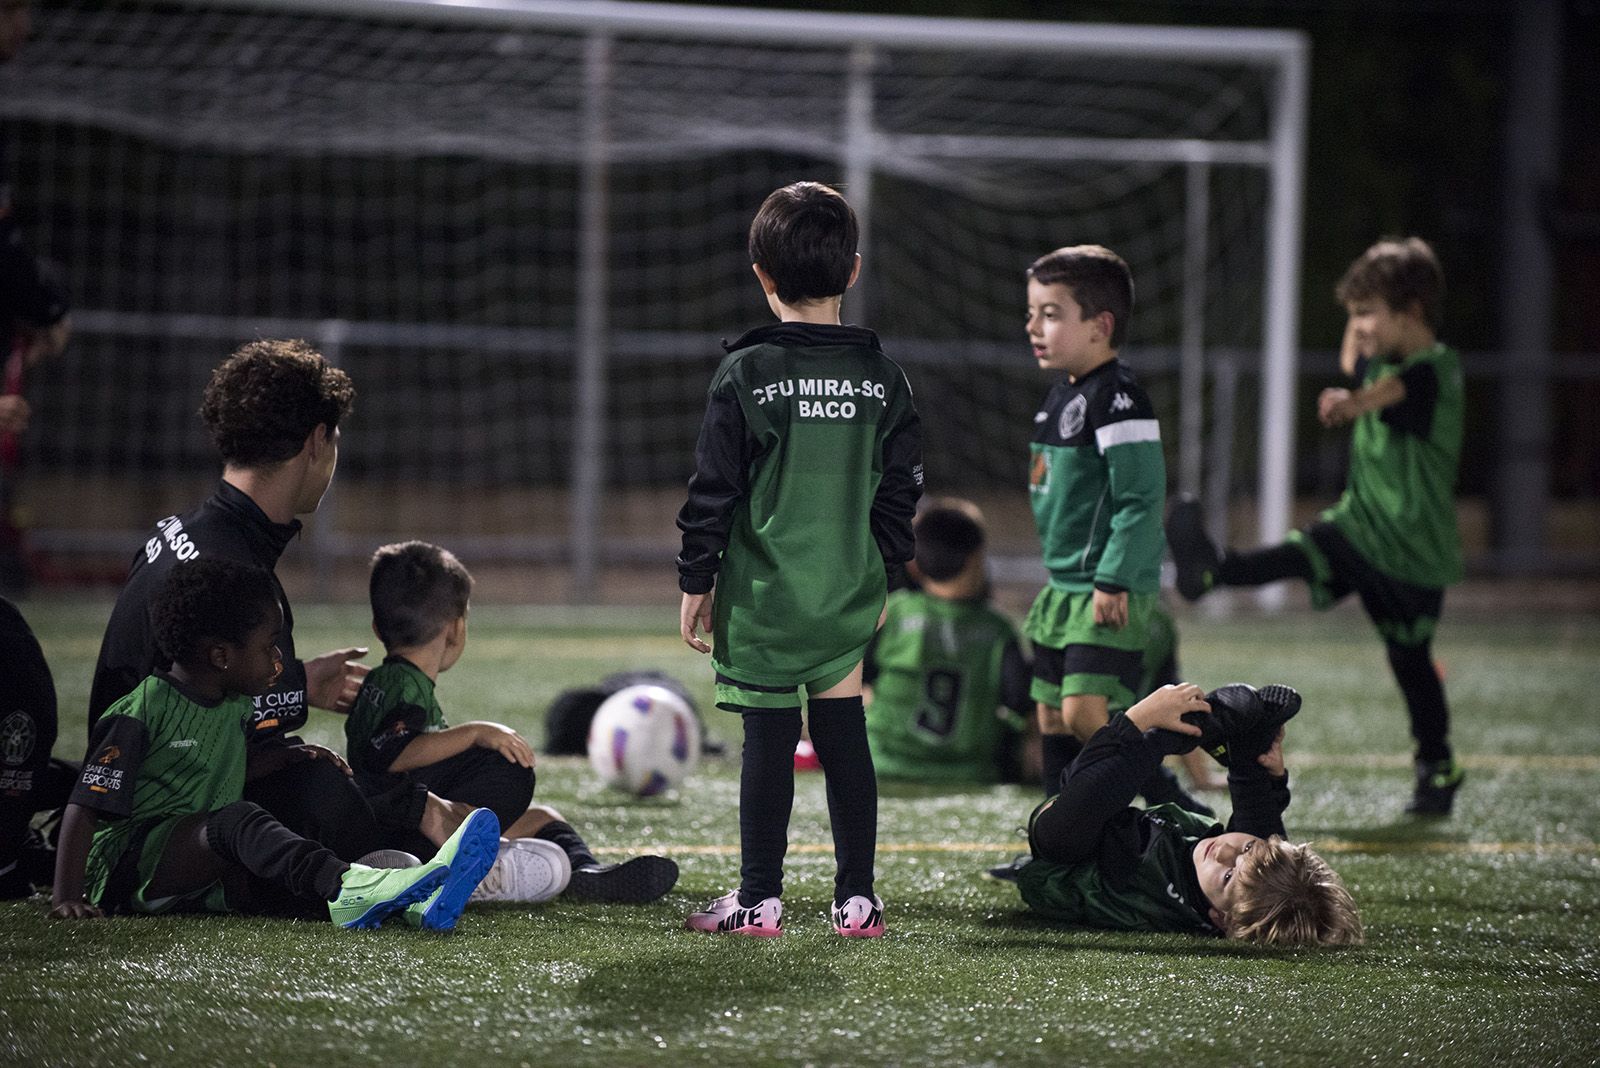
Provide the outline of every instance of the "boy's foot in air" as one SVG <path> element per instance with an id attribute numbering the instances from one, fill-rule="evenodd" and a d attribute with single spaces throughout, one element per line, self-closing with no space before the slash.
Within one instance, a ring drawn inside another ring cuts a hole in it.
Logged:
<path id="1" fill-rule="evenodd" d="M 1211 708 L 1210 713 L 1196 712 L 1184 714 L 1183 720 L 1202 729 L 1197 744 L 1225 767 L 1257 757 L 1269 749 L 1279 729 L 1300 710 L 1301 697 L 1293 688 L 1279 684 L 1258 689 L 1241 683 L 1233 683 L 1204 695 Z"/>
<path id="2" fill-rule="evenodd" d="M 1213 587 L 1220 555 L 1204 529 L 1200 503 L 1193 495 L 1184 494 L 1178 497 L 1167 514 L 1166 534 L 1176 569 L 1175 583 L 1180 594 L 1189 601 L 1197 600 Z"/>
<path id="3" fill-rule="evenodd" d="M 449 875 L 449 868 L 440 862 L 403 869 L 383 869 L 354 864 L 342 875 L 340 893 L 328 906 L 331 920 L 343 928 L 375 929 L 388 917 L 421 901 L 437 890 Z"/>
<path id="4" fill-rule="evenodd" d="M 1437 761 L 1416 761 L 1416 781 L 1413 799 L 1404 810 L 1411 815 L 1440 816 L 1449 815 L 1452 809 L 1454 795 L 1464 780 L 1465 770 L 1451 758 Z"/>
<path id="5" fill-rule="evenodd" d="M 453 928 L 472 893 L 497 859 L 500 840 L 498 819 L 490 809 L 480 808 L 472 811 L 457 830 L 440 848 L 430 863 L 447 865 L 448 875 L 435 894 L 407 909 L 406 920 L 411 926 L 432 930 L 448 930 Z"/>
<path id="6" fill-rule="evenodd" d="M 782 903 L 778 897 L 767 897 L 748 908 L 740 903 L 738 890 L 734 890 L 714 900 L 703 909 L 690 915 L 684 925 L 689 929 L 709 933 L 732 934 L 756 937 L 777 937 L 782 935 Z"/>
<path id="7" fill-rule="evenodd" d="M 846 937 L 863 937 L 870 938 L 881 937 L 885 932 L 882 900 L 875 895 L 870 899 L 861 895 L 849 897 L 844 903 L 833 906 L 831 915 L 834 928 L 839 935 Z"/>
<path id="8" fill-rule="evenodd" d="M 565 894 L 577 900 L 607 903 L 640 904 L 657 900 L 670 891 L 678 879 L 678 865 L 673 861 L 661 856 L 645 855 L 620 863 L 592 864 L 573 869 Z"/>
<path id="9" fill-rule="evenodd" d="M 484 902 L 540 903 L 553 899 L 565 890 L 572 874 L 570 859 L 564 850 L 554 842 L 531 838 L 501 840 L 496 860 L 469 898 L 469 903 Z"/>

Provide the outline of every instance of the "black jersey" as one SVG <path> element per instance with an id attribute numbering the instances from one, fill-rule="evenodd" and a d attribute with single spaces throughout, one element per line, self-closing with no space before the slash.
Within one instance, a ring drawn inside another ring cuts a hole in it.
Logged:
<path id="1" fill-rule="evenodd" d="M 91 689 L 89 719 L 91 727 L 112 703 L 133 690 L 146 676 L 169 665 L 156 648 L 148 614 L 149 606 L 175 563 L 201 556 L 233 561 L 273 570 L 284 548 L 302 527 L 298 521 L 280 525 L 271 521 L 246 493 L 223 481 L 214 493 L 192 512 L 160 520 L 133 560 L 129 578 L 118 598 L 104 636 Z M 253 700 L 252 737 L 258 740 L 282 735 L 301 727 L 307 719 L 306 675 L 303 663 L 295 656 L 292 612 L 283 588 L 273 576 L 283 615 L 282 629 L 277 642 L 285 667 L 273 688 Z"/>

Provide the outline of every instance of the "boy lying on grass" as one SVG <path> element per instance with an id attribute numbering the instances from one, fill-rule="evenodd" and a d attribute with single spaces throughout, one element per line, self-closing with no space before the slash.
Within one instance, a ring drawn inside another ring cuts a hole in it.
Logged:
<path id="1" fill-rule="evenodd" d="M 1352 898 L 1337 874 L 1309 846 L 1287 842 L 1281 817 L 1290 799 L 1282 750 L 1283 724 L 1300 709 L 1300 694 L 1286 686 L 1251 687 L 1235 683 L 1206 695 L 1194 684 L 1165 685 L 1096 732 L 1062 778 L 1061 791 L 1037 808 L 1030 819 L 1029 838 L 1033 860 L 1019 870 L 1019 890 L 1029 906 L 1045 916 L 1091 927 L 1211 934 L 1275 945 L 1353 945 L 1363 941 L 1362 926 Z M 1212 819 L 1166 803 L 1142 811 L 1129 804 L 1164 756 L 1186 752 L 1200 745 L 1227 768 L 1233 812 L 1226 829 Z"/>

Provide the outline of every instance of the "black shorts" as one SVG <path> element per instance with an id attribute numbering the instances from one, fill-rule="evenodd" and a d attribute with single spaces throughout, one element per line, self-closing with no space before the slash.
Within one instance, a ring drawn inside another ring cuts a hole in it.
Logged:
<path id="1" fill-rule="evenodd" d="M 1320 521 L 1301 531 L 1292 532 L 1288 541 L 1304 552 L 1311 564 L 1312 576 L 1309 581 L 1314 605 L 1320 609 L 1329 607 L 1353 592 L 1358 595 L 1369 618 L 1386 641 L 1403 646 L 1422 646 L 1432 639 L 1442 609 L 1443 589 L 1419 586 L 1396 579 L 1374 568 L 1331 522 Z"/>

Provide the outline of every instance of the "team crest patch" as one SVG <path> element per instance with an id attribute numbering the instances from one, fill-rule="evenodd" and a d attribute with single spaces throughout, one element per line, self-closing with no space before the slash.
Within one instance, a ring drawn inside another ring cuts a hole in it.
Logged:
<path id="1" fill-rule="evenodd" d="M 32 718 L 20 711 L 15 711 L 0 723 L 0 760 L 9 765 L 16 766 L 25 763 L 33 753 L 36 741 L 36 729 Z"/>
<path id="2" fill-rule="evenodd" d="M 1072 399 L 1062 410 L 1058 423 L 1059 436 L 1064 439 L 1070 439 L 1076 436 L 1083 430 L 1087 406 L 1087 399 L 1081 393 Z"/>

